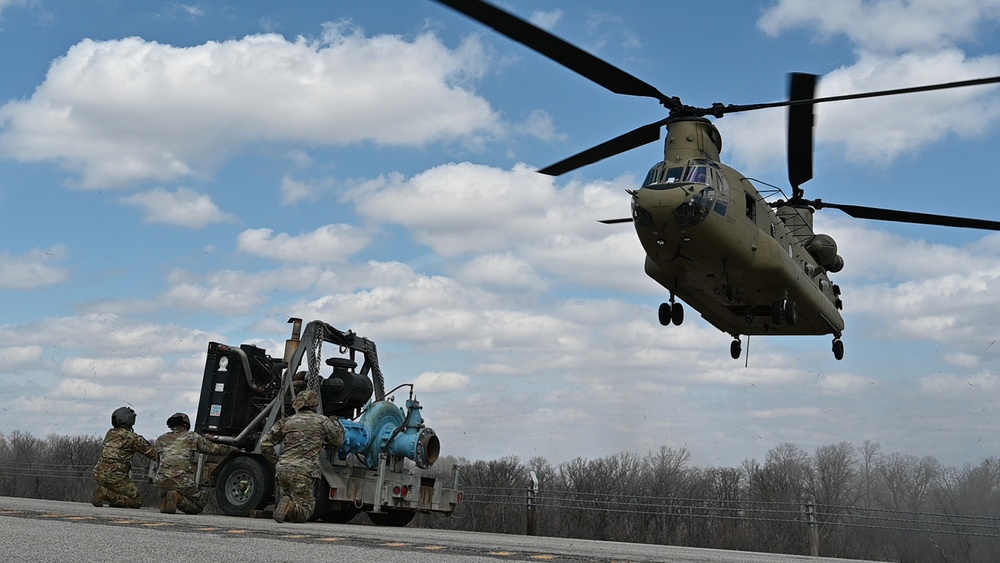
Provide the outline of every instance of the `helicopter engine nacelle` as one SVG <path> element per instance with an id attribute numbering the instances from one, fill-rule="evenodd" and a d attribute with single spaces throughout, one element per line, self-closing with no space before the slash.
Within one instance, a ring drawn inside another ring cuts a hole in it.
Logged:
<path id="1" fill-rule="evenodd" d="M 839 272 L 844 266 L 844 260 L 837 252 L 838 249 L 835 241 L 831 236 L 824 234 L 817 234 L 805 245 L 806 249 L 817 261 L 822 266 L 829 272 Z"/>

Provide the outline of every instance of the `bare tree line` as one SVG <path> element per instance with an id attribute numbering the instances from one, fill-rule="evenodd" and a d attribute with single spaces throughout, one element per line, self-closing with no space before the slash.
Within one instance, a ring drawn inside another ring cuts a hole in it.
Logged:
<path id="1" fill-rule="evenodd" d="M 748 458 L 738 467 L 690 467 L 690 452 L 666 447 L 643 455 L 626 452 L 593 459 L 577 458 L 554 466 L 540 456 L 523 462 L 514 455 L 490 461 L 441 458 L 426 474 L 447 478 L 452 465 L 460 464 L 465 501 L 452 519 L 419 514 L 413 526 L 518 534 L 527 532 L 526 499 L 533 471 L 539 486 L 534 498 L 538 535 L 796 554 L 809 553 L 804 501 L 813 498 L 821 556 L 911 562 L 964 562 L 1000 560 L 1000 460 L 991 458 L 959 468 L 945 467 L 934 458 L 882 452 L 878 444 L 867 441 L 857 448 L 846 441 L 821 447 L 811 454 L 788 442 L 768 451 L 763 462 Z M 101 451 L 101 437 L 50 435 L 43 439 L 18 431 L 0 435 L 0 495 L 86 502 L 94 489 L 91 471 Z M 143 480 L 144 458 L 135 458 L 136 480 L 146 492 L 146 506 L 156 505 L 156 491 Z"/>
<path id="2" fill-rule="evenodd" d="M 459 462 L 462 466 L 462 486 L 466 498 L 455 519 L 421 517 L 415 522 L 420 526 L 509 533 L 525 533 L 527 492 L 533 470 L 540 484 L 534 500 L 538 535 L 793 554 L 809 554 L 808 526 L 803 510 L 808 498 L 813 502 L 821 556 L 911 562 L 957 562 L 1000 561 L 1000 460 L 991 458 L 959 468 L 946 467 L 934 458 L 882 452 L 879 444 L 867 441 L 857 448 L 846 441 L 821 447 L 811 454 L 788 442 L 769 450 L 762 462 L 750 458 L 736 468 L 690 467 L 688 450 L 665 448 L 643 455 L 624 453 L 593 459 L 579 458 L 554 466 L 538 456 L 525 463 L 513 456 L 491 461 Z M 450 463 L 441 459 L 433 470 L 443 470 Z"/>
<path id="3" fill-rule="evenodd" d="M 94 491 L 95 483 L 91 475 L 102 451 L 103 438 L 96 436 L 64 436 L 52 434 L 44 439 L 16 430 L 8 434 L 0 433 L 0 496 L 7 496 L 83 502 L 89 502 Z M 141 456 L 136 456 L 133 462 L 133 476 L 144 495 L 146 504 L 158 503 L 158 492 L 143 479 L 149 462 Z"/>

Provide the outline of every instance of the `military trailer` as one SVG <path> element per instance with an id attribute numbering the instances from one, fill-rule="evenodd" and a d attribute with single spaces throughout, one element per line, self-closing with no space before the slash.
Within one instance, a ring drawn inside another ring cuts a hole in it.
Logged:
<path id="1" fill-rule="evenodd" d="M 455 465 L 444 479 L 414 474 L 413 468 L 428 469 L 440 456 L 440 441 L 433 430 L 425 426 L 412 384 L 403 384 L 386 393 L 374 342 L 351 331 L 343 332 L 322 321 L 310 321 L 303 330 L 301 319 L 291 318 L 292 330 L 281 358 L 270 357 L 266 350 L 250 344 L 233 346 L 210 342 L 208 348 L 195 431 L 214 442 L 235 445 L 239 450 L 224 457 L 199 454 L 196 479 L 200 485 L 214 487 L 218 507 L 227 515 L 244 516 L 263 514 L 275 501 L 275 477 L 273 467 L 260 453 L 260 438 L 275 421 L 293 414 L 292 398 L 301 389 L 312 389 L 321 396 L 317 413 L 338 418 L 345 431 L 345 442 L 339 450 L 321 452 L 321 478 L 316 481 L 316 507 L 312 519 L 345 523 L 363 511 L 376 525 L 405 526 L 419 512 L 451 515 L 460 503 L 459 468 Z M 405 409 L 396 404 L 394 393 L 408 387 Z"/>

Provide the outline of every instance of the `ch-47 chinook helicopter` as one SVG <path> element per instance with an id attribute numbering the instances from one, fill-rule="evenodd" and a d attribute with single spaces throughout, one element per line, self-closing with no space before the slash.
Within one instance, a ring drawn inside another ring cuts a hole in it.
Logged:
<path id="1" fill-rule="evenodd" d="M 845 267 L 833 237 L 813 232 L 813 213 L 819 209 L 834 207 L 856 218 L 993 230 L 1000 230 L 1000 222 L 807 200 L 801 185 L 812 178 L 813 106 L 820 103 L 998 83 L 999 77 L 815 99 L 816 74 L 790 74 L 790 95 L 787 101 L 747 105 L 725 105 L 718 103 L 706 108 L 688 106 L 634 76 L 483 0 L 437 0 L 546 56 L 617 94 L 656 98 L 669 112 L 667 117 L 638 128 L 538 171 L 556 176 L 660 139 L 660 128 L 666 128 L 664 159 L 651 168 L 640 187 L 632 191 L 632 218 L 601 221 L 605 223 L 633 223 L 646 254 L 645 272 L 669 291 L 669 301 L 658 307 L 661 325 L 682 324 L 685 309 L 676 299 L 686 302 L 716 328 L 733 336 L 730 352 L 734 360 L 742 356 L 742 335 L 833 335 L 832 353 L 839 361 L 844 355 L 841 290 L 827 275 Z M 722 138 L 708 117 L 775 107 L 788 107 L 788 173 L 793 195 L 786 200 L 767 202 L 748 177 L 721 162 Z"/>

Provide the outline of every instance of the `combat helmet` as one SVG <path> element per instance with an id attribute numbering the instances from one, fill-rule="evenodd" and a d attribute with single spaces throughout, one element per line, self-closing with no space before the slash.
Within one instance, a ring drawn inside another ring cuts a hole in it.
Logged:
<path id="1" fill-rule="evenodd" d="M 181 427 L 187 427 L 189 430 L 191 427 L 189 416 L 184 413 L 179 412 L 172 415 L 167 419 L 166 423 L 169 428 L 173 429 Z"/>
<path id="2" fill-rule="evenodd" d="M 115 428 L 126 428 L 130 429 L 134 426 L 136 419 L 136 414 L 134 410 L 129 407 L 122 406 L 112 412 L 111 418 L 112 426 Z"/>
<path id="3" fill-rule="evenodd" d="M 315 409 L 319 403 L 319 398 L 317 392 L 307 389 L 298 393 L 292 403 L 293 408 L 297 411 L 304 409 Z"/>

